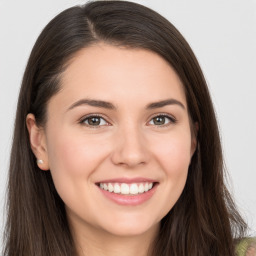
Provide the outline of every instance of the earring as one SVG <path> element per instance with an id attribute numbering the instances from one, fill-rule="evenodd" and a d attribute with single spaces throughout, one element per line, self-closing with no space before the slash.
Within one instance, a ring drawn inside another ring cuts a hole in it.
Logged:
<path id="1" fill-rule="evenodd" d="M 43 164 L 44 163 L 43 160 L 39 159 L 37 159 L 37 164 Z"/>

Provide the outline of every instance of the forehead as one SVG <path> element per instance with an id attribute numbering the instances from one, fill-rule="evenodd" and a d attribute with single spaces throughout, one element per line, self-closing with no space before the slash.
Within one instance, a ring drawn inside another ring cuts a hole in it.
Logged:
<path id="1" fill-rule="evenodd" d="M 158 101 L 170 97 L 178 98 L 186 105 L 185 95 L 183 86 L 178 76 L 168 62 L 154 52 L 142 49 L 134 49 L 122 47 L 118 47 L 104 44 L 97 44 L 83 49 L 76 53 L 68 65 L 65 71 L 62 75 L 61 82 L 61 91 L 57 93 L 71 100 L 77 100 L 77 97 L 93 98 L 97 98 L 108 101 L 117 101 L 119 100 L 129 102 L 138 100 L 142 103 L 147 104 L 147 101 Z"/>

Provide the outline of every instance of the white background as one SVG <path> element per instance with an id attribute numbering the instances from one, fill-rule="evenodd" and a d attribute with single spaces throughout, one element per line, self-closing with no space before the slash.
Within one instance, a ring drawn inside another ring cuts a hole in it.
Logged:
<path id="1" fill-rule="evenodd" d="M 230 184 L 231 190 L 242 213 L 253 230 L 256 230 L 256 99 L 256 0 L 217 0 L 213 1 L 207 0 L 146 0 L 137 2 L 146 5 L 157 11 L 173 23 L 187 39 L 199 60 L 208 82 L 215 106 L 220 126 L 223 145 L 227 168 L 231 178 Z M 71 0 L 67 1 L 61 0 L 24 0 L 20 1 L 0 0 L 0 234 L 2 235 L 4 219 L 4 202 L 9 156 L 15 111 L 19 88 L 26 63 L 34 42 L 45 25 L 57 14 L 68 7 L 78 4 L 82 4 L 86 1 Z"/>

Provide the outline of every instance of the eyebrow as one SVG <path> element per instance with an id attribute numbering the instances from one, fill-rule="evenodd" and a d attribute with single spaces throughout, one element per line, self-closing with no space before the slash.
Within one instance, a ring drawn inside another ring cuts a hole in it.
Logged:
<path id="1" fill-rule="evenodd" d="M 114 110 L 118 109 L 112 104 L 112 103 L 100 100 L 86 99 L 81 99 L 72 104 L 68 109 L 69 110 L 70 110 L 76 107 L 84 105 L 88 105 L 90 106 L 104 108 Z M 177 105 L 184 109 L 185 109 L 185 106 L 179 101 L 175 99 L 167 99 L 160 101 L 151 103 L 146 106 L 146 109 L 154 109 L 163 107 L 169 105 Z"/>
<path id="2" fill-rule="evenodd" d="M 163 107 L 169 105 L 177 105 L 184 109 L 185 109 L 185 106 L 179 101 L 175 99 L 168 99 L 164 100 L 148 104 L 146 108 L 147 109 L 154 109 Z"/>
<path id="3" fill-rule="evenodd" d="M 69 110 L 70 110 L 76 107 L 83 105 L 88 105 L 90 106 L 103 108 L 110 109 L 116 109 L 116 108 L 112 103 L 100 100 L 84 99 L 80 99 L 82 100 L 79 100 L 71 105 L 68 109 Z"/>

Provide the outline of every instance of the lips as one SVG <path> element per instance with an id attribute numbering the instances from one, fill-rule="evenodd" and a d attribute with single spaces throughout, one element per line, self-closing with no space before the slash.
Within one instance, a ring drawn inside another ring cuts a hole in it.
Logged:
<path id="1" fill-rule="evenodd" d="M 156 181 L 143 178 L 129 179 L 122 178 L 120 179 L 106 180 L 96 183 L 100 190 L 104 196 L 118 204 L 123 205 L 138 205 L 143 203 L 150 199 L 153 195 L 156 190 L 158 183 Z"/>

